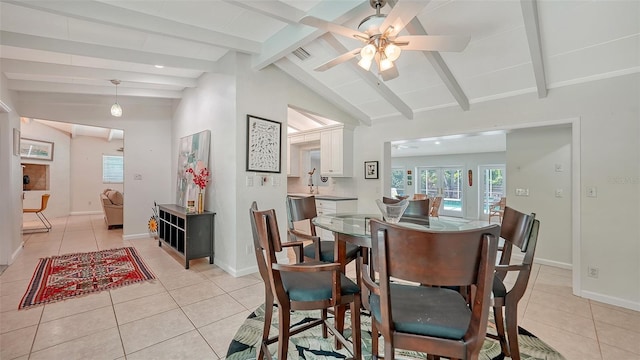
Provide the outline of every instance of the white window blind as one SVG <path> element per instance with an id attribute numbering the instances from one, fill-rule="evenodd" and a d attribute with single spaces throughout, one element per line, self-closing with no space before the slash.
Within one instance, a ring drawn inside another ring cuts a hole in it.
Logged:
<path id="1" fill-rule="evenodd" d="M 103 183 L 123 183 L 123 156 L 113 155 L 103 155 L 103 160 L 102 164 L 103 172 Z"/>

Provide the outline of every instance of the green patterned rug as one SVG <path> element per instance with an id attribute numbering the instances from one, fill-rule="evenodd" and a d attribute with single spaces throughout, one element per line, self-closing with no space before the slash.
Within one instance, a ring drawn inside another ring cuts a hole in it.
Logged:
<path id="1" fill-rule="evenodd" d="M 322 338 L 320 325 L 290 338 L 288 359 L 345 359 L 351 356 L 345 349 L 335 350 L 333 337 Z M 264 305 L 260 305 L 245 321 L 235 335 L 228 349 L 226 360 L 243 360 L 256 359 L 256 344 L 260 341 L 264 319 Z M 559 353 L 536 337 L 520 327 L 518 339 L 520 346 L 521 360 L 564 360 L 565 358 Z M 480 354 L 479 360 L 497 360 L 510 359 L 502 354 L 499 342 L 490 339 L 486 339 Z M 363 358 L 371 359 L 371 320 L 369 314 L 363 313 L 361 317 Z M 319 317 L 319 311 L 294 311 L 291 316 L 291 324 L 295 326 Z M 397 357 L 401 359 L 427 359 L 425 354 L 416 352 L 396 350 Z M 271 337 L 278 334 L 278 309 L 275 308 L 270 333 Z M 277 342 L 268 347 L 272 355 L 277 354 Z M 345 336 L 347 340 L 351 338 L 350 329 L 345 329 Z M 347 312 L 346 326 L 350 325 L 349 312 Z M 383 341 L 379 341 L 380 345 L 383 346 Z M 384 351 L 380 351 L 381 356 Z"/>

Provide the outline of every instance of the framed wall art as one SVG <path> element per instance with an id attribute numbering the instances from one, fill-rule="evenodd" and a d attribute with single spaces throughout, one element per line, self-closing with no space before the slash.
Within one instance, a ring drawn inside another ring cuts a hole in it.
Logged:
<path id="1" fill-rule="evenodd" d="M 206 130 L 193 134 L 180 138 L 178 153 L 176 195 L 176 204 L 187 208 L 189 200 L 195 200 L 200 190 L 196 184 L 191 180 L 191 176 L 185 171 L 190 168 L 199 171 L 204 168 L 209 168 L 209 159 L 211 138 L 211 134 L 210 130 Z"/>
<path id="2" fill-rule="evenodd" d="M 281 173 L 281 143 L 282 123 L 258 117 L 251 115 L 247 115 L 247 142 L 246 171 L 277 173 Z"/>
<path id="3" fill-rule="evenodd" d="M 378 173 L 378 161 L 365 161 L 364 164 L 365 175 L 365 179 L 377 179 L 379 178 Z"/>
<path id="4" fill-rule="evenodd" d="M 25 158 L 39 160 L 45 160 L 52 161 L 53 157 L 54 143 L 46 141 L 22 138 L 20 140 L 20 154 L 21 158 Z"/>

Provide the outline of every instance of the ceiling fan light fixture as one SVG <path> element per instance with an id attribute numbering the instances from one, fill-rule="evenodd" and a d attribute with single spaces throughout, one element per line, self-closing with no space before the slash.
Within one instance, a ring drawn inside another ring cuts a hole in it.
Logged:
<path id="1" fill-rule="evenodd" d="M 384 52 L 386 56 L 390 61 L 394 61 L 398 59 L 401 53 L 401 48 L 393 43 L 390 43 L 385 47 Z"/>
<path id="2" fill-rule="evenodd" d="M 360 52 L 360 54 L 363 60 L 366 59 L 370 62 L 374 57 L 376 53 L 376 47 L 372 44 L 368 44 L 362 48 Z"/>
<path id="3" fill-rule="evenodd" d="M 120 80 L 114 79 L 109 81 L 116 86 L 116 96 L 115 103 L 112 105 L 111 110 L 111 115 L 115 117 L 121 117 L 123 113 L 122 107 L 119 105 L 117 96 L 118 92 L 117 93 L 118 85 L 121 83 Z"/>
<path id="4" fill-rule="evenodd" d="M 395 66 L 394 65 L 393 61 L 385 57 L 384 57 L 380 60 L 379 65 L 379 70 L 382 72 L 390 69 Z"/>
<path id="5" fill-rule="evenodd" d="M 358 63 L 359 66 L 365 70 L 368 71 L 370 70 L 372 63 L 372 59 L 367 59 L 369 58 L 362 57 L 362 58 Z"/>

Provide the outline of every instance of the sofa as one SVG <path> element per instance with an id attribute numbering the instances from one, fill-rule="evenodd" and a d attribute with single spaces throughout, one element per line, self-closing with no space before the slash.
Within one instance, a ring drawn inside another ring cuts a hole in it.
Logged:
<path id="1" fill-rule="evenodd" d="M 123 223 L 123 194 L 119 191 L 111 189 L 105 189 L 100 195 L 101 202 L 104 214 L 104 218 L 107 225 L 108 229 L 122 227 Z"/>

